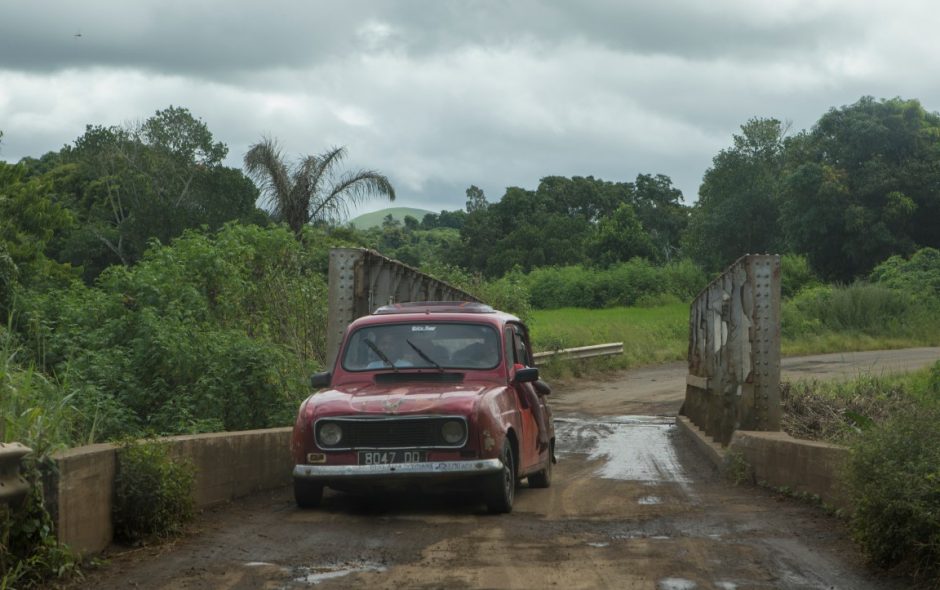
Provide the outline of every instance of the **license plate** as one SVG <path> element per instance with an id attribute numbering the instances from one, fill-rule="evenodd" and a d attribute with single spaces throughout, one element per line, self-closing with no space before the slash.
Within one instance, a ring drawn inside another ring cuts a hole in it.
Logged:
<path id="1" fill-rule="evenodd" d="M 376 465 L 385 464 L 408 463 L 427 462 L 427 455 L 425 451 L 418 451 L 398 450 L 396 451 L 361 451 L 358 455 L 358 461 L 360 465 Z"/>

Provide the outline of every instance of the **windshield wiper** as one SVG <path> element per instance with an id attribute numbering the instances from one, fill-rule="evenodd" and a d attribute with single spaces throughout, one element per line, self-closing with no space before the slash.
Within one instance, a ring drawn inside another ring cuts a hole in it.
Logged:
<path id="1" fill-rule="evenodd" d="M 445 371 L 444 368 L 430 357 L 416 345 L 412 342 L 406 338 L 406 342 L 426 361 L 433 365 L 442 373 Z"/>
<path id="2" fill-rule="evenodd" d="M 369 348 L 379 356 L 379 358 L 389 366 L 396 372 L 398 372 L 398 368 L 394 364 L 387 356 L 387 355 L 380 350 L 371 340 L 365 339 L 364 341 Z"/>

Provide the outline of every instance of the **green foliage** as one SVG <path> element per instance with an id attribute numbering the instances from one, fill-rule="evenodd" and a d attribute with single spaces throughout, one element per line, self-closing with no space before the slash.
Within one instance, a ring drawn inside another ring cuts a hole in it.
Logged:
<path id="1" fill-rule="evenodd" d="M 48 579 L 61 577 L 77 571 L 77 558 L 65 547 L 58 544 L 52 521 L 44 505 L 41 467 L 48 468 L 51 453 L 64 446 L 70 439 L 75 413 L 64 387 L 50 381 L 32 367 L 20 364 L 18 358 L 23 353 L 9 331 L 0 325 L 0 442 L 20 441 L 34 451 L 24 461 L 24 475 L 32 487 L 22 505 L 14 511 L 0 505 L 0 588 L 24 588 L 43 587 Z"/>
<path id="2" fill-rule="evenodd" d="M 788 299 L 799 293 L 805 289 L 820 285 L 820 281 L 812 270 L 806 257 L 793 254 L 785 254 L 781 256 L 781 293 L 783 298 Z"/>
<path id="3" fill-rule="evenodd" d="M 75 281 L 67 290 L 30 291 L 20 298 L 20 323 L 35 351 L 35 358 L 49 374 L 67 375 L 74 391 L 70 403 L 79 411 L 74 440 L 91 441 L 150 432 L 158 434 L 258 428 L 287 424 L 304 389 L 305 376 L 321 365 L 325 347 L 325 286 L 318 257 L 310 253 L 285 229 L 232 225 L 215 234 L 188 233 L 170 246 L 154 246 L 135 267 L 111 267 L 93 288 Z"/>
<path id="4" fill-rule="evenodd" d="M 4 242 L 0 240 L 0 314 L 5 315 L 8 311 L 18 284 L 19 269 L 10 256 Z"/>
<path id="5" fill-rule="evenodd" d="M 681 260 L 656 267 L 646 260 L 637 258 L 605 269 L 586 268 L 582 266 L 550 267 L 533 270 L 525 277 L 533 307 L 540 309 L 548 309 L 566 307 L 585 307 L 590 308 L 624 306 L 656 302 L 657 298 L 672 296 L 683 301 L 690 301 L 707 283 L 707 278 L 703 271 L 688 260 Z"/>
<path id="6" fill-rule="evenodd" d="M 784 429 L 793 436 L 834 442 L 850 445 L 850 457 L 840 477 L 854 511 L 851 517 L 852 532 L 873 562 L 884 567 L 901 566 L 929 587 L 940 587 L 940 419 L 940 362 L 931 368 L 911 374 L 893 375 L 866 375 L 848 382 L 798 383 L 784 388 Z"/>
<path id="7" fill-rule="evenodd" d="M 940 196 L 935 188 L 940 180 L 940 171 L 935 164 L 940 148 L 940 114 L 926 112 L 918 101 L 897 98 L 877 101 L 871 97 L 864 97 L 854 104 L 831 110 L 820 118 L 810 133 L 800 136 L 791 147 L 787 174 L 782 178 L 781 189 L 780 224 L 793 251 L 807 254 L 814 268 L 826 279 L 850 280 L 868 273 L 877 263 L 895 254 L 907 255 L 918 247 L 940 247 L 940 234 L 936 230 L 940 214 Z"/>
<path id="8" fill-rule="evenodd" d="M 25 475 L 33 486 L 22 504 L 13 510 L 4 505 L 0 505 L 0 588 L 16 588 L 20 589 L 45 588 L 49 579 L 60 579 L 73 574 L 79 574 L 78 557 L 65 546 L 58 543 L 52 520 L 43 503 L 41 478 L 35 464 L 27 467 Z"/>
<path id="9" fill-rule="evenodd" d="M 421 225 L 417 223 L 401 223 L 394 219 L 390 219 L 389 223 L 356 234 L 357 245 L 374 249 L 389 257 L 414 267 L 420 267 L 426 264 L 445 263 L 452 258 L 451 254 L 459 243 L 459 231 L 452 228 L 421 229 Z M 415 220 L 409 216 L 406 220 Z"/>
<path id="10" fill-rule="evenodd" d="M 473 185 L 472 185 L 466 189 L 466 209 L 467 213 L 472 213 L 475 211 L 485 209 L 489 204 L 486 198 L 483 190 Z"/>
<path id="11" fill-rule="evenodd" d="M 300 236 L 304 226 L 312 222 L 334 222 L 345 217 L 350 203 L 357 204 L 372 196 L 384 196 L 394 201 L 395 191 L 387 177 L 375 171 L 339 172 L 338 167 L 347 155 L 344 147 L 333 148 L 315 156 L 304 156 L 292 165 L 287 162 L 275 140 L 265 138 L 250 147 L 244 158 L 245 168 L 250 176 L 257 181 L 263 194 L 277 219 L 287 224 L 296 236 Z"/>
<path id="12" fill-rule="evenodd" d="M 595 232 L 588 240 L 586 246 L 587 255 L 592 262 L 602 267 L 607 267 L 618 262 L 638 257 L 651 258 L 654 253 L 654 247 L 649 235 L 645 232 L 641 223 L 632 206 L 624 203 L 615 210 L 611 216 L 600 219 Z"/>
<path id="13" fill-rule="evenodd" d="M 139 544 L 153 537 L 164 538 L 179 532 L 181 526 L 193 516 L 193 500 L 192 495 L 194 472 L 192 465 L 171 457 L 166 444 L 152 441 L 143 443 L 127 442 L 118 451 L 118 464 L 115 480 L 115 492 L 113 514 L 115 539 L 126 543 Z"/>
<path id="14" fill-rule="evenodd" d="M 779 120 L 754 118 L 741 125 L 741 134 L 733 135 L 733 146 L 723 150 L 714 157 L 712 167 L 706 171 L 699 193 L 699 200 L 692 209 L 688 232 L 684 237 L 684 252 L 707 269 L 714 271 L 722 269 L 744 254 L 779 251 L 781 237 L 778 233 L 777 181 L 784 164 L 784 138 L 786 129 Z"/>
<path id="15" fill-rule="evenodd" d="M 823 286 L 806 289 L 782 305 L 782 335 L 792 339 L 827 332 L 853 332 L 875 336 L 892 336 L 928 339 L 937 334 L 940 327 L 940 319 L 932 313 L 927 303 L 910 293 L 872 284 L 857 283 L 844 287 Z"/>
<path id="16" fill-rule="evenodd" d="M 4 292 L 8 300 L 13 283 L 34 284 L 52 282 L 70 277 L 69 267 L 58 264 L 47 256 L 47 251 L 62 235 L 74 226 L 74 216 L 55 199 L 56 185 L 53 179 L 28 177 L 28 168 L 22 164 L 12 165 L 0 162 L 0 309 L 2 311 Z"/>
<path id="17" fill-rule="evenodd" d="M 422 271 L 471 294 L 495 308 L 515 315 L 525 322 L 529 322 L 531 318 L 532 307 L 528 290 L 523 275 L 516 270 L 497 280 L 486 281 L 480 274 L 472 274 L 458 267 L 447 265 L 438 264 L 423 266 Z"/>
<path id="18" fill-rule="evenodd" d="M 56 247 L 55 257 L 84 268 L 86 278 L 90 280 L 111 263 L 128 264 L 138 260 L 152 239 L 167 243 L 188 228 L 208 227 L 215 230 L 228 220 L 261 220 L 255 205 L 258 191 L 241 172 L 221 166 L 228 149 L 221 142 L 215 142 L 205 123 L 191 115 L 187 109 L 170 106 L 137 125 L 121 127 L 88 126 L 84 135 L 59 153 L 55 168 L 41 176 L 55 178 L 61 200 L 75 215 L 79 223 Z"/>
<path id="19" fill-rule="evenodd" d="M 934 399 L 899 412 L 883 424 L 870 430 L 852 445 L 846 476 L 851 503 L 856 509 L 850 521 L 855 538 L 874 562 L 883 567 L 901 566 L 927 585 L 940 588 L 940 405 Z"/>
<path id="20" fill-rule="evenodd" d="M 720 470 L 723 477 L 735 485 L 749 484 L 754 483 L 755 478 L 753 466 L 749 464 L 743 453 L 737 450 L 729 449 L 725 454 L 724 460 Z"/>
<path id="21" fill-rule="evenodd" d="M 515 268 L 526 272 L 536 268 L 553 265 L 612 264 L 638 254 L 661 260 L 669 259 L 678 246 L 678 233 L 685 224 L 685 207 L 681 205 L 681 194 L 666 176 L 639 175 L 636 183 L 615 183 L 589 177 L 544 177 L 535 191 L 510 186 L 499 202 L 473 208 L 460 230 L 460 246 L 451 261 L 488 277 L 498 277 Z"/>
<path id="22" fill-rule="evenodd" d="M 870 277 L 873 282 L 940 302 L 940 251 L 934 248 L 924 248 L 917 251 L 908 259 L 896 255 L 889 258 L 875 267 Z"/>

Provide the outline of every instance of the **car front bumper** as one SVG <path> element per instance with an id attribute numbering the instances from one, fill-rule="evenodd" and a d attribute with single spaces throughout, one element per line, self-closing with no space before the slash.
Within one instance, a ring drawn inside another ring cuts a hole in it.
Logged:
<path id="1" fill-rule="evenodd" d="M 434 461 L 419 463 L 405 463 L 370 465 L 296 465 L 293 472 L 295 480 L 331 482 L 346 481 L 361 481 L 373 479 L 386 480 L 392 479 L 425 478 L 429 479 L 476 476 L 500 472 L 503 468 L 503 464 L 499 458 L 461 461 Z"/>

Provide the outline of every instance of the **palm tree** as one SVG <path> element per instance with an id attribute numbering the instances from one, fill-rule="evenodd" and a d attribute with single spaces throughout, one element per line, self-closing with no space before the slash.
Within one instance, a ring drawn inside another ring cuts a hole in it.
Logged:
<path id="1" fill-rule="evenodd" d="M 387 177 L 375 171 L 367 170 L 341 173 L 334 169 L 347 156 L 345 147 L 332 148 L 319 155 L 302 157 L 293 167 L 286 162 L 276 141 L 270 138 L 264 138 L 259 142 L 251 146 L 244 157 L 244 165 L 248 175 L 259 184 L 262 192 L 277 218 L 286 222 L 298 238 L 306 224 L 316 221 L 332 222 L 347 217 L 349 204 L 357 204 L 373 196 L 387 196 L 392 202 L 395 198 L 395 191 Z"/>

